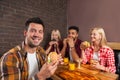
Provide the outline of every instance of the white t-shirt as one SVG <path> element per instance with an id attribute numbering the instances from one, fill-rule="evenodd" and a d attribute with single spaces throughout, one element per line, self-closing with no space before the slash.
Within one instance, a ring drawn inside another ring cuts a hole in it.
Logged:
<path id="1" fill-rule="evenodd" d="M 36 52 L 32 53 L 28 53 L 27 56 L 28 64 L 29 68 L 28 66 L 29 70 L 29 75 L 28 79 L 32 78 L 38 71 L 38 64 L 36 56 Z"/>
<path id="2" fill-rule="evenodd" d="M 99 60 L 98 52 L 94 52 L 93 57 L 93 59 L 100 61 Z"/>

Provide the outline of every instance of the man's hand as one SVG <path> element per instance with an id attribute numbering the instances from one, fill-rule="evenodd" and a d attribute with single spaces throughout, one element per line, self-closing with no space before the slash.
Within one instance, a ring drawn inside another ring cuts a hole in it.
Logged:
<path id="1" fill-rule="evenodd" d="M 57 66 L 59 62 L 57 60 L 56 62 L 54 61 L 50 63 L 45 63 L 40 70 L 41 71 L 37 73 L 37 75 L 39 79 L 40 80 L 46 80 L 46 78 L 48 78 L 53 75 L 57 68 Z"/>
<path id="2" fill-rule="evenodd" d="M 59 64 L 63 64 L 64 62 L 63 63 L 63 59 L 61 55 L 61 54 L 62 53 L 58 54 L 58 58 Z"/>
<path id="3" fill-rule="evenodd" d="M 74 42 L 73 38 L 67 38 L 67 39 L 69 46 L 70 47 L 74 47 L 75 42 Z"/>
<path id="4" fill-rule="evenodd" d="M 58 54 L 58 56 L 56 57 L 58 57 L 57 61 L 53 61 L 49 63 L 47 62 L 43 65 L 40 71 L 40 72 L 37 73 L 38 78 L 41 80 L 46 80 L 44 79 L 48 78 L 53 75 L 57 68 L 58 63 L 59 64 L 63 64 L 63 59 L 61 55 L 62 54 Z"/>

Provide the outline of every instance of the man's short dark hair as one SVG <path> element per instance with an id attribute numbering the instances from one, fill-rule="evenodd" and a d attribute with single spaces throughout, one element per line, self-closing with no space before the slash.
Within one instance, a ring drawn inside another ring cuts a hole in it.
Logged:
<path id="1" fill-rule="evenodd" d="M 76 26 L 71 26 L 67 29 L 69 30 L 73 29 L 77 31 L 77 34 L 79 32 L 79 28 Z"/>
<path id="2" fill-rule="evenodd" d="M 26 21 L 25 25 L 27 30 L 28 28 L 30 23 L 34 23 L 41 24 L 43 27 L 44 29 L 44 24 L 42 20 L 38 17 L 32 17 L 34 18 L 30 18 Z"/>

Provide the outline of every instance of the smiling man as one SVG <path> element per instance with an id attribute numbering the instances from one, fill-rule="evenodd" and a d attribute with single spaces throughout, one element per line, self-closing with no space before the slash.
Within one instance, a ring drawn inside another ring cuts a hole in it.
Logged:
<path id="1" fill-rule="evenodd" d="M 25 39 L 22 43 L 22 44 L 15 47 L 10 50 L 3 55 L 0 61 L 0 80 L 45 80 L 52 76 L 57 68 L 58 63 L 62 60 L 60 55 L 58 55 L 58 60 L 56 61 L 54 61 L 48 64 L 46 60 L 47 58 L 47 57 L 44 50 L 41 46 L 39 46 L 43 39 L 44 33 L 44 25 L 42 20 L 38 17 L 34 17 L 27 20 L 25 24 L 25 28 L 24 33 Z"/>
<path id="2" fill-rule="evenodd" d="M 70 26 L 68 29 L 68 34 L 67 39 L 66 37 L 63 41 L 63 47 L 61 51 L 62 56 L 65 57 L 70 57 L 68 58 L 72 61 L 75 61 L 79 58 L 81 57 L 81 52 L 80 45 L 82 41 L 79 39 L 78 38 L 79 28 L 76 26 Z"/>

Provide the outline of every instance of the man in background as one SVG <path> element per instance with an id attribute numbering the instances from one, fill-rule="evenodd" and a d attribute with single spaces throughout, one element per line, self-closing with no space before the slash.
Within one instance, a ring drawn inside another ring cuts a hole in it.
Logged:
<path id="1" fill-rule="evenodd" d="M 63 47 L 61 51 L 62 56 L 65 57 L 70 57 L 68 58 L 72 61 L 75 61 L 79 58 L 81 57 L 81 52 L 80 45 L 82 41 L 79 39 L 78 38 L 79 28 L 76 26 L 70 26 L 68 29 L 68 34 L 67 39 L 66 37 L 63 41 Z"/>

